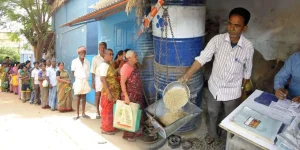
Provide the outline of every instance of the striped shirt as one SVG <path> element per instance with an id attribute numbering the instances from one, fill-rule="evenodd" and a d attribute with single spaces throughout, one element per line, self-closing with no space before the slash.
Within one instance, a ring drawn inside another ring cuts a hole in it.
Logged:
<path id="1" fill-rule="evenodd" d="M 232 48 L 230 39 L 228 33 L 223 34 L 217 35 L 211 39 L 205 48 L 198 57 L 195 58 L 202 66 L 211 60 L 214 55 L 215 58 L 213 64 L 212 72 L 208 82 L 209 89 L 212 94 L 217 101 L 225 101 L 237 99 L 241 96 L 241 89 L 243 77 L 245 79 L 249 79 L 251 75 L 252 69 L 252 62 L 254 50 L 252 43 L 242 35 L 241 36 L 236 46 Z"/>

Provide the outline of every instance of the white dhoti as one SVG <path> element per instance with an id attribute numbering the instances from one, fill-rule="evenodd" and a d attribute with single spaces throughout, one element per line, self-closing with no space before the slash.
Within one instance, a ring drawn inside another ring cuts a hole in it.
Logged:
<path id="1" fill-rule="evenodd" d="M 90 92 L 91 90 L 91 88 L 90 87 L 87 79 L 81 79 L 75 78 L 75 82 L 73 83 L 74 95 L 86 94 Z"/>
<path id="2" fill-rule="evenodd" d="M 95 88 L 96 92 L 101 92 L 102 88 L 102 83 L 100 77 L 101 76 L 95 76 Z"/>

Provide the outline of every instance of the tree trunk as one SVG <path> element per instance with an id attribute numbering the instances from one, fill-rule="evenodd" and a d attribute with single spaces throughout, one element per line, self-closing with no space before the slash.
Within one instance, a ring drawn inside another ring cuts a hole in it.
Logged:
<path id="1" fill-rule="evenodd" d="M 33 46 L 34 53 L 35 61 L 40 61 L 41 57 L 42 59 L 43 51 L 43 41 L 41 40 L 39 40 L 35 46 Z"/>

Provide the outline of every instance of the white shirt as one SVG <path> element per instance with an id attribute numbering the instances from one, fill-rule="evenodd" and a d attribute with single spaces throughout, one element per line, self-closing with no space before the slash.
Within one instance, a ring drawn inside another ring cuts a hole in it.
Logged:
<path id="1" fill-rule="evenodd" d="M 109 66 L 110 65 L 105 62 L 103 62 L 101 63 L 99 69 L 100 67 L 100 74 L 101 78 L 102 76 L 106 77 L 107 75 L 107 73 Z"/>
<path id="2" fill-rule="evenodd" d="M 107 75 L 107 73 L 109 66 L 110 65 L 105 62 L 103 62 L 99 65 L 100 70 L 99 74 L 100 72 L 100 77 L 103 77 L 101 76 L 106 77 Z M 101 82 L 100 87 L 101 90 L 103 88 L 103 84 Z"/>
<path id="3" fill-rule="evenodd" d="M 77 58 L 73 60 L 71 66 L 71 71 L 74 71 L 74 74 L 75 78 L 80 79 L 88 79 L 90 74 L 89 69 L 90 71 L 90 64 L 88 60 L 84 58 L 84 60 L 83 65 L 79 58 Z"/>
<path id="4" fill-rule="evenodd" d="M 96 76 L 100 76 L 100 72 L 99 67 L 102 62 L 104 62 L 104 58 L 99 54 L 95 56 L 94 56 L 92 60 L 92 63 L 90 72 L 96 75 Z"/>
<path id="5" fill-rule="evenodd" d="M 40 69 L 38 69 L 34 68 L 31 73 L 31 77 L 34 78 L 34 84 L 39 84 L 38 75 L 40 71 Z"/>
<path id="6" fill-rule="evenodd" d="M 215 58 L 213 64 L 212 72 L 208 82 L 209 89 L 212 94 L 217 101 L 225 101 L 237 99 L 241 96 L 241 89 L 243 77 L 245 79 L 249 79 L 251 75 L 252 69 L 252 62 L 254 50 L 252 43 L 242 35 L 241 36 L 236 46 L 232 48 L 230 39 L 228 33 L 217 35 L 211 39 L 205 48 L 198 57 L 194 58 L 203 66 L 207 62 L 211 60 L 213 55 Z"/>
<path id="7" fill-rule="evenodd" d="M 47 73 L 46 74 L 48 78 L 49 76 L 50 83 L 52 86 L 56 86 L 57 84 L 56 73 L 58 69 L 56 66 L 56 68 L 50 67 L 47 69 Z"/>

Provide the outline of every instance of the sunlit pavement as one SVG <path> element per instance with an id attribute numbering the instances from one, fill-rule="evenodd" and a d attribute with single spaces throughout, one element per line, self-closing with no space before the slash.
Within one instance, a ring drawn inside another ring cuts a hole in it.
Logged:
<path id="1" fill-rule="evenodd" d="M 80 119 L 75 122 L 72 118 L 75 114 L 75 112 L 63 113 L 53 112 L 49 109 L 45 110 L 41 109 L 40 106 L 34 105 L 30 105 L 27 101 L 25 104 L 20 101 L 18 97 L 10 93 L 6 93 L 0 92 L 0 150 L 78 150 L 106 150 L 104 149 L 113 150 L 129 150 L 144 149 L 144 144 L 139 141 L 132 143 L 130 143 L 122 139 L 122 132 L 120 131 L 115 135 L 102 135 L 100 128 L 100 120 L 94 119 L 95 115 L 95 107 L 88 104 L 87 109 L 87 114 L 91 116 L 91 119 Z"/>

